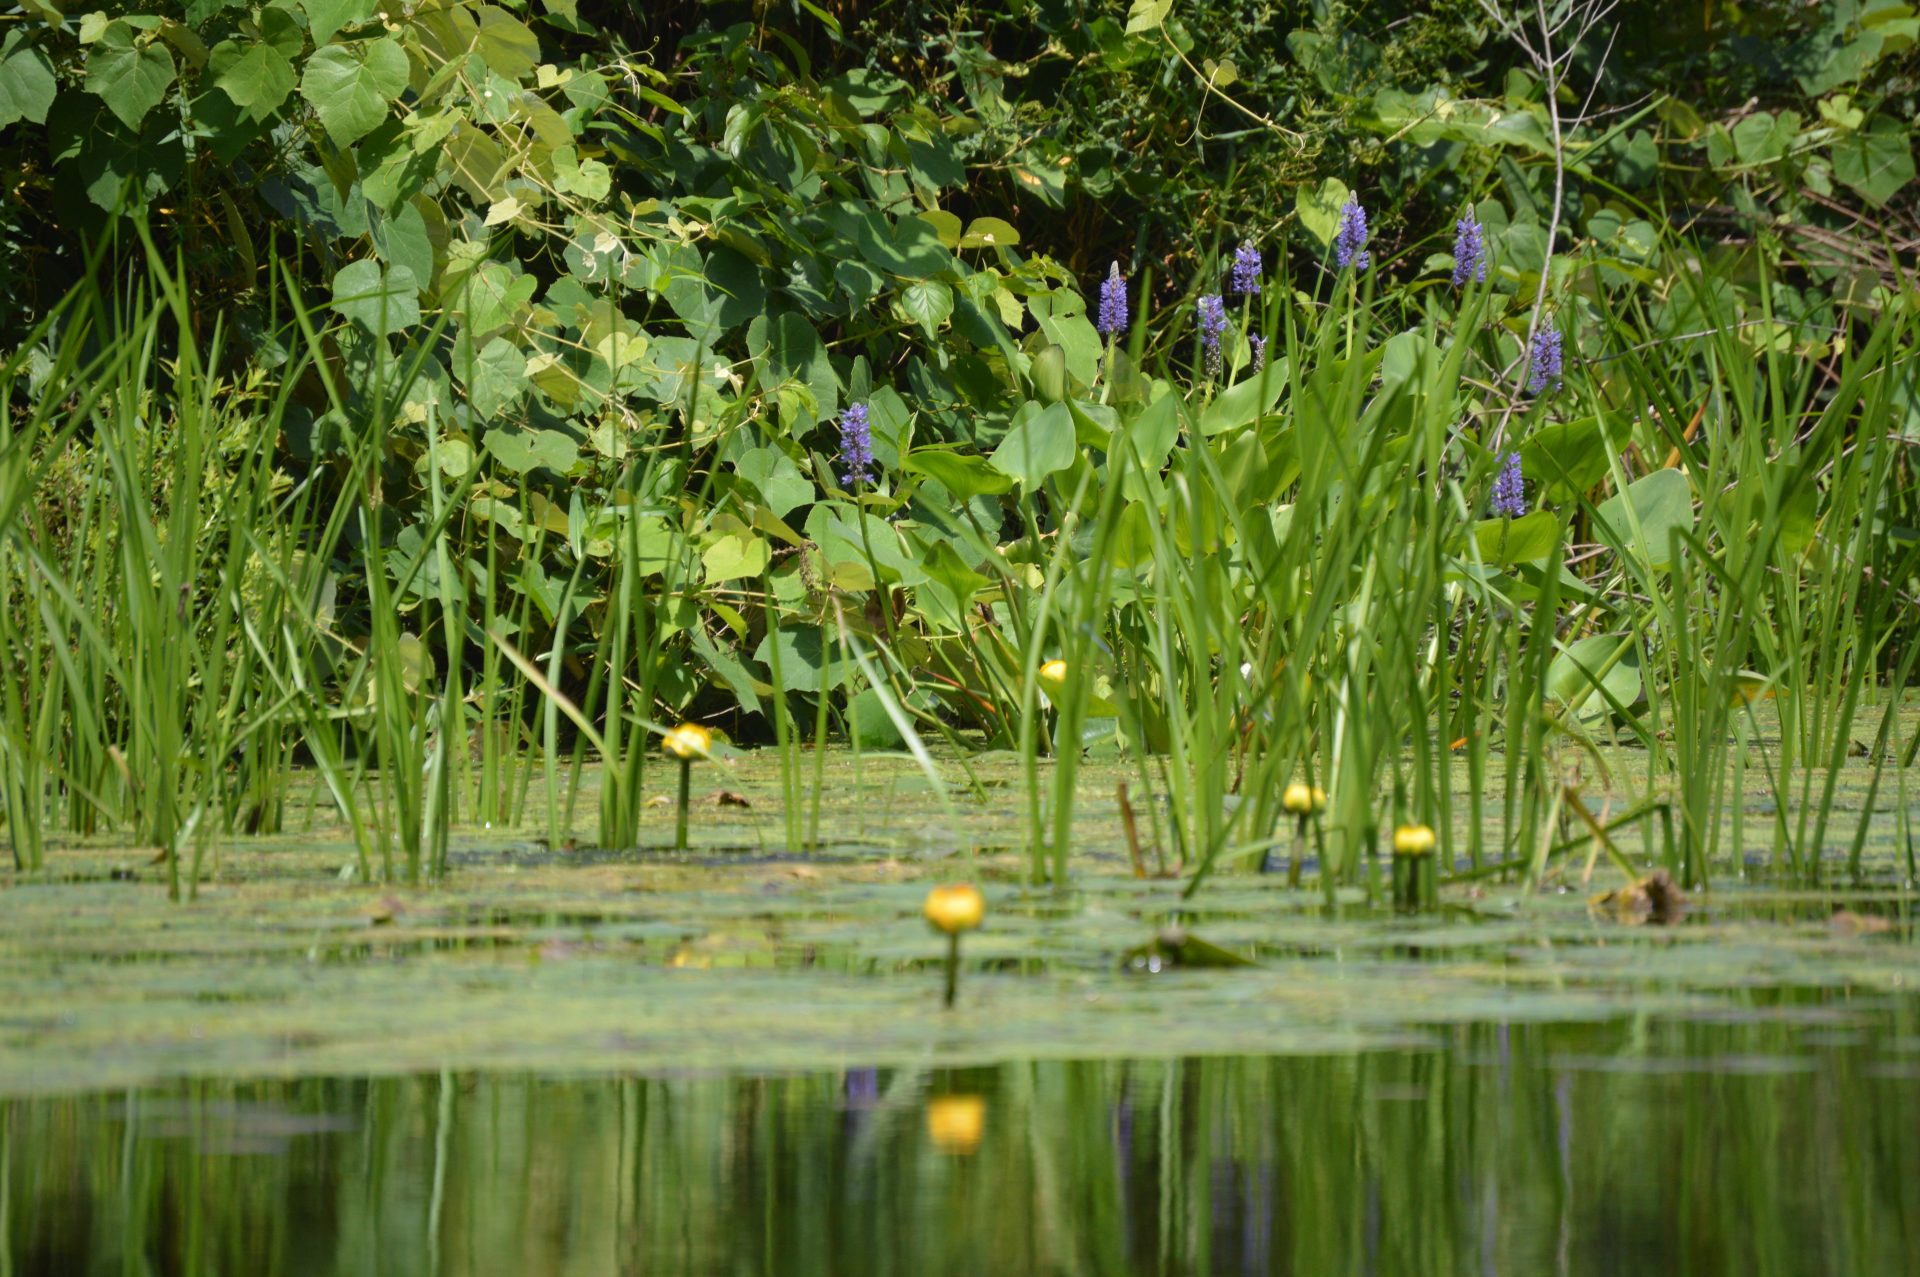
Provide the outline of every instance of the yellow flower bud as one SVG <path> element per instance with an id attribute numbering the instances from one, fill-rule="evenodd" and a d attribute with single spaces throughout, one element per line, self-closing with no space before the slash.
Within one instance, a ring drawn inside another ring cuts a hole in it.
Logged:
<path id="1" fill-rule="evenodd" d="M 1322 788 L 1315 786 L 1311 787 L 1302 782 L 1295 782 L 1288 785 L 1283 793 L 1283 808 L 1290 813 L 1304 815 L 1323 810 L 1326 804 L 1326 794 Z"/>
<path id="2" fill-rule="evenodd" d="M 1435 845 L 1435 833 L 1429 826 L 1422 824 L 1407 824 L 1396 827 L 1393 834 L 1393 847 L 1395 854 L 1413 856 L 1431 854 Z"/>
<path id="3" fill-rule="evenodd" d="M 983 919 L 985 904 L 982 894 L 971 883 L 937 887 L 928 893 L 923 909 L 924 916 L 932 927 L 948 935 L 953 935 L 979 927 Z"/>
<path id="4" fill-rule="evenodd" d="M 663 739 L 662 746 L 665 752 L 682 761 L 709 758 L 712 744 L 711 730 L 696 724 L 683 724 L 668 732 Z"/>
<path id="5" fill-rule="evenodd" d="M 1039 668 L 1038 677 L 1042 683 L 1052 688 L 1058 688 L 1065 684 L 1068 674 L 1068 664 L 1064 660 L 1057 659 L 1044 662 Z"/>

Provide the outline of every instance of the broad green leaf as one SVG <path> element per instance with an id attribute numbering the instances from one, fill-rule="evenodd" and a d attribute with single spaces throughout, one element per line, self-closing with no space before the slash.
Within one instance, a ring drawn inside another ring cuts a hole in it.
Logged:
<path id="1" fill-rule="evenodd" d="M 388 117 L 388 103 L 399 96 L 408 83 L 408 58 L 399 44 L 391 38 L 349 45 L 330 45 L 316 52 L 308 61 L 300 82 L 300 94 L 314 107 L 334 144 L 345 148 L 374 130 Z"/>
<path id="2" fill-rule="evenodd" d="M 1883 206 L 1916 175 L 1909 130 L 1893 120 L 1881 118 L 1867 131 L 1846 135 L 1833 144 L 1834 177 L 1874 205 Z"/>
<path id="3" fill-rule="evenodd" d="M 1666 568 L 1671 562 L 1672 530 L 1691 531 L 1694 525 L 1691 488 L 1685 474 L 1677 469 L 1660 469 L 1637 480 L 1624 491 L 1603 502 L 1596 510 L 1596 534 L 1617 550 L 1630 552 L 1654 568 Z"/>
<path id="4" fill-rule="evenodd" d="M 1129 10 L 1125 31 L 1128 36 L 1158 30 L 1172 10 L 1172 0 L 1134 0 Z"/>
<path id="5" fill-rule="evenodd" d="M 1011 224 L 997 217 L 975 218 L 968 226 L 958 246 L 962 248 L 1005 247 L 1017 245 L 1020 241 L 1019 231 Z"/>
<path id="6" fill-rule="evenodd" d="M 958 607 L 964 607 L 978 591 L 989 584 L 989 578 L 977 571 L 961 558 L 959 554 L 947 540 L 935 540 L 922 554 L 931 581 L 947 589 Z"/>
<path id="7" fill-rule="evenodd" d="M 937 481 L 954 497 L 961 501 L 984 495 L 996 495 L 1009 491 L 1013 482 L 1008 476 L 993 469 L 986 460 L 977 456 L 937 449 L 916 449 L 909 452 L 903 463 L 904 471 L 924 475 Z"/>
<path id="8" fill-rule="evenodd" d="M 419 322 L 418 283 L 410 269 L 396 264 L 384 271 L 375 259 L 363 259 L 345 266 L 333 279 L 331 306 L 349 320 L 358 323 L 376 337 L 398 332 Z"/>
<path id="9" fill-rule="evenodd" d="M 1035 395 L 1044 403 L 1059 403 L 1068 399 L 1069 389 L 1065 351 L 1059 345 L 1049 344 L 1032 356 L 1029 372 Z"/>
<path id="10" fill-rule="evenodd" d="M 717 539 L 702 555 L 705 581 L 709 583 L 764 575 L 771 560 L 771 548 L 765 539 L 745 533 L 731 533 Z"/>
<path id="11" fill-rule="evenodd" d="M 1199 427 L 1202 434 L 1209 437 L 1250 425 L 1272 410 L 1286 384 L 1286 376 L 1280 368 L 1271 366 L 1260 373 L 1251 374 L 1230 386 L 1208 403 L 1201 413 Z"/>
<path id="12" fill-rule="evenodd" d="M 1630 706 L 1641 696 L 1642 680 L 1637 641 L 1627 634 L 1601 634 L 1579 639 L 1555 656 L 1546 674 L 1547 698 L 1566 704 L 1578 701 L 1580 718 L 1601 717 L 1611 712 L 1607 697 L 1624 707 Z"/>
<path id="13" fill-rule="evenodd" d="M 277 48 L 267 43 L 251 43 L 242 51 L 235 42 L 227 41 L 214 48 L 212 60 L 224 68 L 214 83 L 237 105 L 256 121 L 265 120 L 277 110 L 293 90 L 297 79 L 292 63 Z"/>
<path id="14" fill-rule="evenodd" d="M 518 400 L 528 386 L 527 361 L 523 352 L 505 337 L 496 337 L 487 343 L 474 359 L 466 377 L 469 400 L 475 411 L 484 419 L 496 416 Z"/>
<path id="15" fill-rule="evenodd" d="M 1553 513 L 1543 510 L 1515 519 L 1498 518 L 1481 521 L 1475 526 L 1474 534 L 1480 560 L 1488 564 L 1502 568 L 1541 560 L 1551 553 L 1561 534 L 1559 521 Z"/>
<path id="16" fill-rule="evenodd" d="M 374 14 L 380 0 L 302 0 L 302 7 L 307 14 L 313 42 L 316 47 L 327 45 L 336 33 L 346 27 L 357 27 L 367 22 Z"/>
<path id="17" fill-rule="evenodd" d="M 1351 196 L 1349 190 L 1339 178 L 1328 177 L 1315 189 L 1302 184 L 1295 190 L 1295 210 L 1301 225 L 1323 245 L 1331 244 L 1339 225 L 1342 208 Z"/>
<path id="18" fill-rule="evenodd" d="M 897 300 L 898 307 L 910 318 L 921 326 L 930 340 L 937 340 L 939 327 L 953 312 L 953 294 L 946 284 L 933 280 L 920 280 L 911 284 L 901 291 Z"/>
<path id="19" fill-rule="evenodd" d="M 735 461 L 735 473 L 755 488 L 768 508 L 777 516 L 784 518 L 790 511 L 814 499 L 816 495 L 815 489 L 789 457 L 773 448 L 764 446 L 750 449 Z"/>
<path id="20" fill-rule="evenodd" d="M 0 54 L 0 128 L 22 119 L 44 124 L 56 94 L 56 86 L 52 64 L 45 53 L 36 46 L 25 44 L 20 32 L 16 30 L 8 34 L 4 49 Z"/>
<path id="21" fill-rule="evenodd" d="M 498 5 L 482 5 L 478 11 L 479 27 L 474 46 L 488 66 L 498 75 L 511 80 L 519 80 L 532 73 L 540 58 L 539 40 L 526 25 Z"/>
<path id="22" fill-rule="evenodd" d="M 412 273 L 416 281 L 431 281 L 434 273 L 434 259 L 431 235 L 421 209 L 414 203 L 403 203 L 396 214 L 390 216 L 378 209 L 371 210 L 369 216 L 371 237 L 378 255 L 389 264 L 404 267 Z"/>
<path id="23" fill-rule="evenodd" d="M 1070 466 L 1078 455 L 1075 430 L 1071 415 L 1064 403 L 1057 403 L 1037 412 L 1023 412 L 990 458 L 993 468 L 1010 477 L 1031 494 L 1050 475 Z"/>
<path id="24" fill-rule="evenodd" d="M 558 431 L 544 430 L 495 429 L 488 432 L 485 441 L 486 450 L 512 473 L 523 474 L 543 466 L 557 474 L 567 474 L 578 462 L 578 446 L 572 438 Z"/>
<path id="25" fill-rule="evenodd" d="M 799 628 L 781 628 L 770 631 L 755 650 L 753 660 L 767 669 L 771 682 L 774 646 L 778 645 L 780 676 L 776 685 L 788 690 L 816 693 L 843 684 L 856 666 L 852 659 L 842 654 L 837 643 L 830 644 L 824 654 L 820 627 L 807 626 Z"/>
<path id="26" fill-rule="evenodd" d="M 124 19 L 108 23 L 97 42 L 89 49 L 86 61 L 85 89 L 98 96 L 128 128 L 137 130 L 145 117 L 162 99 L 177 75 L 172 55 L 162 43 L 146 40 Z"/>
<path id="27" fill-rule="evenodd" d="M 939 209 L 920 211 L 915 215 L 933 226 L 942 244 L 949 249 L 959 247 L 962 236 L 962 223 L 956 215 Z"/>
<path id="28" fill-rule="evenodd" d="M 1610 427 L 1599 417 L 1586 417 L 1567 422 L 1547 424 L 1536 428 L 1519 447 L 1525 473 L 1547 484 L 1546 494 L 1551 501 L 1568 501 L 1592 488 L 1607 474 L 1609 466 L 1609 435 L 1616 450 L 1625 444 L 1631 423 L 1623 419 Z"/>
<path id="29" fill-rule="evenodd" d="M 849 735 L 863 747 L 873 749 L 892 749 L 902 745 L 904 740 L 896 724 L 886 710 L 884 699 L 874 687 L 868 687 L 852 698 L 847 705 L 847 728 Z"/>

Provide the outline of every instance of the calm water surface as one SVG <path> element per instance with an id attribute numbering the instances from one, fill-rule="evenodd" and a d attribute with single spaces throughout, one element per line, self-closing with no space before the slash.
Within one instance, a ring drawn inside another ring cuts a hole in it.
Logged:
<path id="1" fill-rule="evenodd" d="M 1911 1274 L 1920 1257 L 1920 1004 L 1806 993 L 1700 1019 L 1452 1027 L 1411 1035 L 1404 1049 L 1351 1056 L 1028 1062 L 980 1068 L 577 1078 L 452 1074 L 394 1078 L 192 1083 L 130 1093 L 0 1100 L 0 1277 L 111 1273 L 275 1275 L 396 1274 L 1541 1274 Z"/>

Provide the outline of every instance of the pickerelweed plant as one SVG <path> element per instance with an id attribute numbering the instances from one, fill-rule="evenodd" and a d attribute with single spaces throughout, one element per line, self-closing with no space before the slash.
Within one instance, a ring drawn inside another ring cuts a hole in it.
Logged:
<path id="1" fill-rule="evenodd" d="M 1547 317 L 1534 315 L 1487 216 L 1478 249 L 1428 261 L 1424 287 L 1399 288 L 1352 217 L 1344 271 L 1238 252 L 1155 318 L 1152 281 L 1108 270 L 1085 299 L 1054 265 L 985 243 L 953 250 L 1015 282 L 1034 331 L 1003 346 L 986 310 L 964 317 L 983 341 L 957 369 L 991 384 L 980 413 L 944 418 L 920 364 L 890 384 L 861 356 L 842 363 L 788 319 L 769 324 L 763 358 L 793 370 L 762 393 L 733 395 L 731 364 L 680 365 L 672 425 L 630 426 L 611 404 L 590 464 L 564 439 L 532 459 L 453 394 L 439 359 L 483 390 L 485 362 L 452 327 L 393 342 L 378 283 L 312 311 L 287 279 L 288 369 L 237 383 L 218 375 L 221 332 L 191 339 L 179 281 L 155 254 L 146 290 L 114 303 L 89 282 L 50 316 L 32 353 L 0 364 L 0 573 L 10 605 L 0 611 L 0 787 L 16 864 L 39 867 L 47 830 L 122 831 L 164 849 L 184 895 L 218 836 L 277 828 L 303 782 L 355 837 L 357 877 L 419 880 L 447 871 L 450 831 L 474 823 L 621 849 L 667 841 L 670 823 L 645 814 L 664 723 L 698 718 L 781 749 L 784 842 L 816 847 L 827 741 L 910 758 L 961 827 L 974 751 L 1015 750 L 1025 776 L 1027 877 L 1071 881 L 1079 764 L 1089 749 L 1123 758 L 1148 838 L 1169 850 L 1190 891 L 1284 849 L 1303 884 L 1387 901 L 1394 828 L 1434 831 L 1415 901 L 1473 874 L 1538 882 L 1587 854 L 1630 870 L 1647 854 L 1696 884 L 1764 841 L 1762 870 L 1802 880 L 1861 866 L 1882 774 L 1914 762 L 1895 713 L 1914 664 L 1915 488 L 1906 448 L 1916 316 L 1901 294 L 1851 312 L 1845 337 L 1743 310 L 1703 272 L 1671 265 L 1684 290 L 1650 298 L 1600 265 L 1566 262 Z M 1843 805 L 1834 779 L 1867 711 L 1872 794 L 1860 810 Z M 523 476 L 570 460 L 582 473 L 564 507 Z M 303 458 L 251 444 L 299 419 L 311 441 Z M 1756 774 L 1778 799 L 1763 823 L 1730 799 Z M 1307 859 L 1288 786 L 1318 790 Z M 1642 751 L 1630 776 L 1600 743 Z M 582 831 L 576 809 L 593 793 L 599 818 Z"/>

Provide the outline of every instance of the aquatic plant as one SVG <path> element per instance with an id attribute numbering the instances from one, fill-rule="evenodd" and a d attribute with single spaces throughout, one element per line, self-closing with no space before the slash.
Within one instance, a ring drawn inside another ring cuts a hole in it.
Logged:
<path id="1" fill-rule="evenodd" d="M 1210 376 L 1218 377 L 1221 373 L 1222 361 L 1221 339 L 1228 323 L 1222 296 L 1218 294 L 1208 294 L 1201 296 L 1197 304 L 1200 333 L 1207 371 Z"/>
<path id="2" fill-rule="evenodd" d="M 1558 328 L 1548 324 L 1535 332 L 1529 354 L 1529 374 L 1528 387 L 1531 393 L 1539 395 L 1550 389 L 1561 389 L 1563 377 L 1563 336 Z"/>
<path id="3" fill-rule="evenodd" d="M 841 463 L 845 467 L 841 474 L 841 481 L 848 486 L 873 482 L 875 463 L 872 450 L 872 438 L 868 404 L 855 402 L 842 411 L 838 421 L 841 450 Z"/>
<path id="4" fill-rule="evenodd" d="M 1117 260 L 1110 265 L 1109 273 L 1099 286 L 1095 331 L 1102 336 L 1112 338 L 1124 334 L 1129 325 L 1129 306 L 1125 280 L 1120 273 L 1119 265 Z"/>
<path id="5" fill-rule="evenodd" d="M 1486 255 L 1482 227 L 1470 211 L 1457 221 L 1453 251 L 1454 265 L 1450 282 L 1457 288 L 1470 281 L 1484 282 L 1486 278 Z"/>
<path id="6" fill-rule="evenodd" d="M 963 883 L 936 887 L 928 893 L 923 906 L 923 915 L 931 927 L 948 938 L 948 949 L 944 966 L 944 1005 L 951 1009 L 956 999 L 961 934 L 980 927 L 984 919 L 985 901 L 979 890 L 971 884 Z"/>
<path id="7" fill-rule="evenodd" d="M 1492 486 L 1490 505 L 1496 515 L 1507 518 L 1518 518 L 1524 516 L 1527 508 L 1524 478 L 1522 472 L 1520 454 L 1516 452 L 1508 452 Z"/>
<path id="8" fill-rule="evenodd" d="M 1370 267 L 1371 258 L 1366 246 L 1370 237 L 1367 215 L 1361 204 L 1356 199 L 1349 199 L 1340 212 L 1340 220 L 1334 243 L 1337 265 L 1343 270 L 1351 266 L 1357 271 L 1365 271 Z"/>
<path id="9" fill-rule="evenodd" d="M 712 731 L 700 725 L 688 723 L 679 725 L 666 733 L 662 740 L 662 749 L 679 762 L 677 787 L 675 849 L 687 849 L 692 763 L 710 759 L 713 742 Z"/>
<path id="10" fill-rule="evenodd" d="M 1257 296 L 1261 290 L 1260 278 L 1262 267 L 1261 254 L 1251 241 L 1243 241 L 1234 254 L 1228 291 L 1247 296 Z"/>

